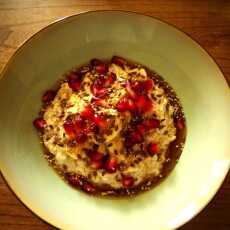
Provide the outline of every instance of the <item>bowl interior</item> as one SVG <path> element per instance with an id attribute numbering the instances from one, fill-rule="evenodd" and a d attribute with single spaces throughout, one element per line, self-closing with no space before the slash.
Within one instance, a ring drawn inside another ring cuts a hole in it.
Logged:
<path id="1" fill-rule="evenodd" d="M 228 87 L 219 69 L 205 51 L 183 33 L 168 25 L 150 17 L 126 12 L 92 12 L 67 18 L 49 26 L 34 36 L 20 48 L 3 73 L 3 78 L 0 83 L 0 126 L 2 131 L 0 135 L 1 154 L 0 167 L 4 176 L 9 184 L 22 201 L 40 217 L 62 229 L 73 229 L 90 230 L 98 226 L 101 230 L 130 229 L 169 229 L 177 227 L 191 218 L 211 199 L 219 187 L 229 167 L 230 131 L 229 123 L 230 111 L 230 99 Z M 168 178 L 156 188 L 131 199 L 110 199 L 94 198 L 77 191 L 67 186 L 48 165 L 43 156 L 43 152 L 37 134 L 32 125 L 32 121 L 36 117 L 41 105 L 40 100 L 42 93 L 53 85 L 63 73 L 75 66 L 87 63 L 92 57 L 109 58 L 115 54 L 122 56 L 143 64 L 157 72 L 165 78 L 176 91 L 183 105 L 187 121 L 188 131 L 185 147 L 178 164 Z"/>

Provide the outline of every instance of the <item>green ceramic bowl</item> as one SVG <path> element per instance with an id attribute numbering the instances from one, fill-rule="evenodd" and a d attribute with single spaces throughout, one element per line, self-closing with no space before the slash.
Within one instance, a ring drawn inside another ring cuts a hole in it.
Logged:
<path id="1" fill-rule="evenodd" d="M 230 156 L 230 98 L 229 89 L 221 72 L 215 63 L 205 51 L 190 38 L 173 27 L 156 19 L 134 13 L 114 11 L 97 11 L 69 17 L 54 23 L 39 32 L 26 42 L 16 53 L 3 71 L 0 83 L 0 127 L 1 133 L 0 144 L 1 148 L 0 165 L 2 173 L 12 189 L 23 203 L 39 216 L 48 222 L 62 229 L 69 230 L 90 230 L 95 229 L 106 230 L 129 229 L 136 230 L 143 229 L 147 230 L 154 229 L 160 230 L 176 228 L 192 218 L 210 201 L 220 186 L 229 168 Z M 32 121 L 36 117 L 41 105 L 40 100 L 43 91 L 51 87 L 62 74 L 74 66 L 85 63 L 94 57 L 103 58 L 109 58 L 115 54 L 120 55 L 145 65 L 161 74 L 174 88 L 182 102 L 187 120 L 188 132 L 184 150 L 177 166 L 166 180 L 154 189 L 131 199 L 106 199 L 92 197 L 77 191 L 66 185 L 48 165 L 43 156 L 43 152 L 36 132 L 32 125 Z"/>

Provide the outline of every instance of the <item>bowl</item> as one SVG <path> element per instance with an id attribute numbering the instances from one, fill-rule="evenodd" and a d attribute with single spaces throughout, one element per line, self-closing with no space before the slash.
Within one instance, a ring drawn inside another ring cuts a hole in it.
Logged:
<path id="1" fill-rule="evenodd" d="M 22 45 L 11 59 L 4 69 L 0 83 L 0 124 L 1 134 L 0 143 L 1 149 L 0 166 L 2 174 L 14 192 L 23 203 L 41 218 L 59 228 L 67 230 L 77 229 L 82 230 L 91 230 L 97 228 L 101 230 L 134 229 L 158 229 L 162 230 L 177 228 L 195 216 L 211 199 L 217 191 L 229 169 L 230 157 L 230 128 L 229 124 L 230 112 L 230 96 L 227 84 L 220 70 L 210 56 L 195 42 L 181 31 L 159 20 L 146 16 L 130 12 L 112 11 L 96 11 L 68 17 L 54 23 L 43 29 Z M 36 131 L 32 125 L 32 120 L 36 117 L 41 105 L 40 100 L 42 93 L 53 85 L 62 74 L 74 66 L 84 64 L 92 58 L 109 58 L 113 55 L 119 55 L 143 64 L 161 74 L 176 91 L 182 103 L 187 121 L 187 138 L 182 155 L 176 167 L 166 180 L 154 189 L 132 198 L 120 199 L 96 198 L 77 191 L 66 185 L 60 177 L 52 170 L 43 156 L 43 150 Z"/>

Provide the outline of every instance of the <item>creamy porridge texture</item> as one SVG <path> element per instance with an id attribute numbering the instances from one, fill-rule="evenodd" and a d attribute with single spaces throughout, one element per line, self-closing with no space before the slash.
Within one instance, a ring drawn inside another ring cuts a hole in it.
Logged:
<path id="1" fill-rule="evenodd" d="M 49 90 L 42 96 L 43 108 L 38 119 L 33 120 L 35 127 L 39 130 L 45 149 L 45 155 L 50 163 L 69 184 L 91 194 L 110 195 L 131 195 L 150 188 L 167 175 L 173 168 L 181 153 L 185 139 L 185 120 L 180 103 L 173 90 L 159 75 L 143 66 L 126 60 L 115 55 L 110 61 L 102 61 L 98 59 L 92 59 L 89 64 L 72 70 L 65 75 L 65 79 L 61 81 L 57 90 Z"/>

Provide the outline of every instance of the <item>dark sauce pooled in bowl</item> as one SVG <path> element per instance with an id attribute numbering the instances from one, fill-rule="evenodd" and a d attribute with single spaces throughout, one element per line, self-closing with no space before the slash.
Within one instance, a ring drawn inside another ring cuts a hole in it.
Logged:
<path id="1" fill-rule="evenodd" d="M 180 102 L 172 88 L 156 73 L 141 65 L 130 62 L 123 58 L 115 56 L 109 61 L 102 61 L 98 59 L 92 59 L 89 64 L 69 71 L 59 85 L 57 91 L 49 90 L 42 96 L 43 106 L 39 118 L 34 120 L 35 127 L 39 130 L 45 149 L 45 155 L 53 168 L 72 186 L 91 194 L 120 196 L 131 195 L 148 190 L 165 178 L 174 167 L 181 154 L 185 140 L 186 128 L 184 114 Z"/>

